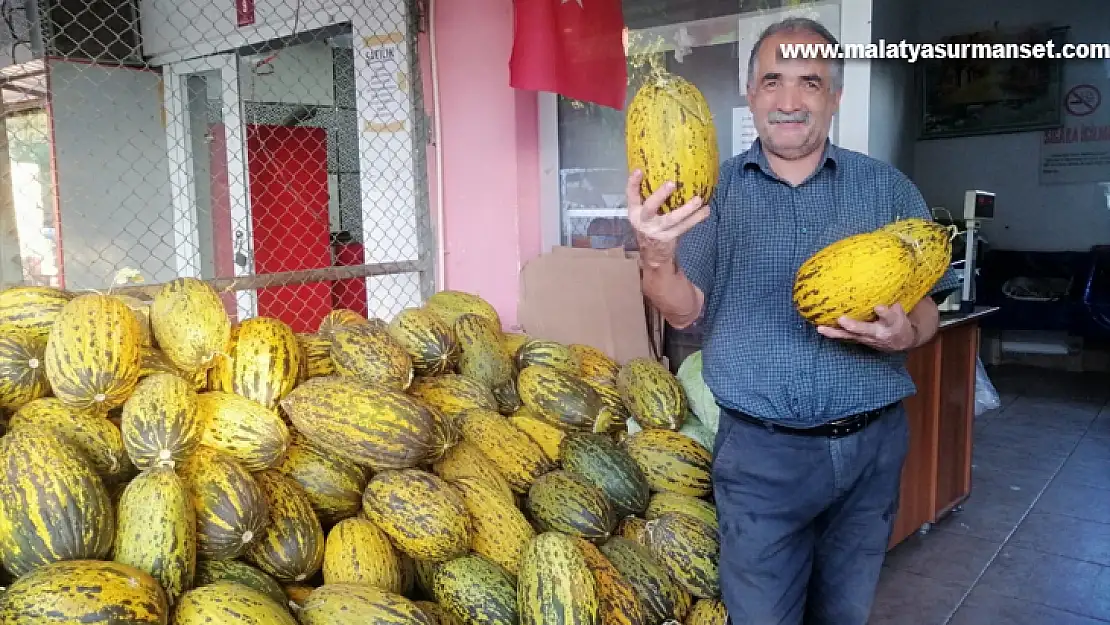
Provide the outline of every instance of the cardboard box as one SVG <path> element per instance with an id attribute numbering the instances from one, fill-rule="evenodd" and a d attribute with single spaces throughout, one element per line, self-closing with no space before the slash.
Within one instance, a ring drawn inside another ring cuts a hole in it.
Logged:
<path id="1" fill-rule="evenodd" d="M 520 293 L 518 305 L 518 320 L 523 331 L 534 337 L 562 342 L 587 344 L 598 348 L 621 364 L 633 358 L 645 357 L 659 360 L 662 355 L 662 318 L 645 300 L 641 287 L 641 276 L 637 254 L 625 252 L 622 248 L 600 249 L 556 247 L 552 251 L 526 263 L 520 273 Z"/>

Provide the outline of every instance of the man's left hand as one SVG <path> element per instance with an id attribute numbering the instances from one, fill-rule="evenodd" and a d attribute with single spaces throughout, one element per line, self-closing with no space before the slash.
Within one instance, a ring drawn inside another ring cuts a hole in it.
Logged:
<path id="1" fill-rule="evenodd" d="M 837 320 L 840 327 L 822 326 L 818 327 L 818 332 L 828 338 L 853 341 L 886 352 L 898 352 L 907 350 L 913 347 L 916 340 L 917 332 L 899 303 L 891 307 L 879 306 L 875 309 L 878 319 L 872 322 L 864 322 L 844 317 Z"/>

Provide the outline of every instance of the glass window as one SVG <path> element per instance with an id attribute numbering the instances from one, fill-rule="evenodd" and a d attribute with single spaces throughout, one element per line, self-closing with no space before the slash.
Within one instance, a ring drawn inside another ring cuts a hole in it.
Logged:
<path id="1" fill-rule="evenodd" d="M 628 99 L 636 93 L 652 64 L 693 81 L 706 98 L 714 118 L 722 161 L 733 155 L 733 110 L 748 105 L 740 87 L 740 65 L 747 62 L 747 49 L 765 23 L 741 27 L 741 19 L 752 12 L 797 7 L 817 15 L 834 34 L 839 34 L 839 0 L 820 2 L 813 0 L 742 0 L 738 8 L 736 1 L 714 0 L 624 0 L 624 15 L 628 30 Z M 624 132 L 625 112 L 558 96 L 557 101 L 561 228 L 562 245 L 599 248 L 618 247 L 635 250 L 635 240 L 627 223 L 624 190 L 627 174 Z"/>

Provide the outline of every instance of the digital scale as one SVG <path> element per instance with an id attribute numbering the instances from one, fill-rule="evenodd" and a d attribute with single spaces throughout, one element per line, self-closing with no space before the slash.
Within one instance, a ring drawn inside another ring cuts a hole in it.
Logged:
<path id="1" fill-rule="evenodd" d="M 975 303 L 975 276 L 977 272 L 976 258 L 978 238 L 977 234 L 982 222 L 993 219 L 995 210 L 995 193 L 979 190 L 969 190 L 965 192 L 963 209 L 958 217 L 965 222 L 965 251 L 964 260 L 951 263 L 954 268 L 958 266 L 961 288 L 951 294 L 937 306 L 941 312 L 955 312 L 968 313 L 973 312 Z"/>

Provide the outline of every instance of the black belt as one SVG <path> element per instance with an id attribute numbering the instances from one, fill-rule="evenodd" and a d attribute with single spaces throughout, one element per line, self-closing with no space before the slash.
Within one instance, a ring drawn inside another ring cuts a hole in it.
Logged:
<path id="1" fill-rule="evenodd" d="M 829 422 L 815 427 L 803 428 L 785 426 L 744 413 L 730 409 L 724 409 L 725 413 L 742 421 L 765 428 L 774 432 L 803 436 L 837 438 L 847 436 L 861 431 L 880 418 L 897 404 L 891 404 L 881 408 L 856 414 Z"/>

